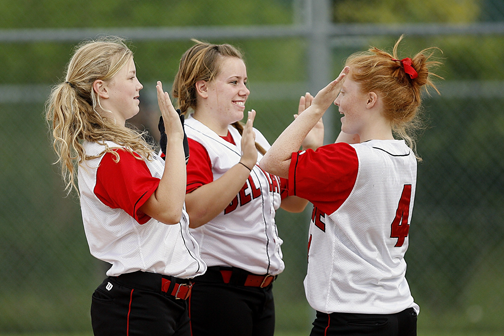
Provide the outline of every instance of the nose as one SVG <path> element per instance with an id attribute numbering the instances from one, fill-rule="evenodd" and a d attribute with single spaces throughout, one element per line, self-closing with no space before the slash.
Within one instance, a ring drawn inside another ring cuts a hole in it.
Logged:
<path id="1" fill-rule="evenodd" d="M 334 101 L 334 104 L 337 106 L 339 106 L 339 100 L 340 96 L 338 93 L 338 95 Z"/>
<path id="2" fill-rule="evenodd" d="M 144 86 L 143 86 L 141 82 L 137 79 L 138 84 L 137 87 L 138 91 L 142 90 Z"/>
<path id="3" fill-rule="evenodd" d="M 242 96 L 246 96 L 247 98 L 250 93 L 250 90 L 248 88 L 244 83 L 241 88 L 239 94 Z"/>

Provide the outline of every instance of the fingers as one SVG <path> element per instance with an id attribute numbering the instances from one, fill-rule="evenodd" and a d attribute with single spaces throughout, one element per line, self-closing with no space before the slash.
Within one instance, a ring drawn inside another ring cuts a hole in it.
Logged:
<path id="1" fill-rule="evenodd" d="M 174 114 L 178 116 L 178 114 L 175 110 L 171 101 L 170 97 L 168 93 L 163 91 L 162 82 L 158 81 L 156 86 L 157 92 L 158 104 L 161 111 L 162 115 L 165 115 Z"/>
<path id="2" fill-rule="evenodd" d="M 305 96 L 301 96 L 299 102 L 298 110 L 298 114 L 299 114 L 306 109 L 305 104 L 305 100 L 306 100 Z"/>
<path id="3" fill-rule="evenodd" d="M 162 82 L 158 81 L 156 86 L 158 102 L 159 108 L 161 112 L 162 116 L 166 134 L 172 135 L 176 135 L 183 134 L 182 126 L 181 125 L 179 116 L 172 104 L 170 97 L 168 93 L 163 91 Z"/>
<path id="4" fill-rule="evenodd" d="M 305 95 L 300 97 L 300 99 L 298 109 L 298 114 L 302 113 L 305 110 L 311 106 L 313 101 L 313 96 L 309 93 L 307 92 Z"/>
<path id="5" fill-rule="evenodd" d="M 341 80 L 344 77 L 349 73 L 350 69 L 350 67 L 349 66 L 345 66 L 340 73 L 337 79 Z"/>
<path id="6" fill-rule="evenodd" d="M 326 110 L 330 105 L 338 96 L 345 77 L 349 74 L 350 69 L 347 65 L 341 72 L 337 78 L 331 82 L 325 87 L 319 91 L 313 100 L 311 104 L 318 104 Z"/>
<path id="7" fill-rule="evenodd" d="M 343 80 L 348 74 L 350 70 L 350 66 L 346 66 L 340 73 L 337 78 L 327 85 L 326 88 L 333 90 L 337 88 L 339 90 L 343 81 Z"/>
<path id="8" fill-rule="evenodd" d="M 257 160 L 257 150 L 255 146 L 255 133 L 253 130 L 253 123 L 256 116 L 256 111 L 251 109 L 248 113 L 247 121 L 245 125 L 243 133 L 241 142 L 242 150 L 242 157 L 241 161 L 249 167 L 254 166 Z"/>
<path id="9" fill-rule="evenodd" d="M 247 123 L 246 121 L 245 129 L 248 131 L 252 131 L 253 125 L 254 119 L 255 121 L 256 111 L 254 110 L 252 110 L 248 112 Z"/>
<path id="10" fill-rule="evenodd" d="M 313 100 L 313 96 L 311 94 L 307 92 L 305 95 L 305 109 L 306 109 L 312 105 Z"/>

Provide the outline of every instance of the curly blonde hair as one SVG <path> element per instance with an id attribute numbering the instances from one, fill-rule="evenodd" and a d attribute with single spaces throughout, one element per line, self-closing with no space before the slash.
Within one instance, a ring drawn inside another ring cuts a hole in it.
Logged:
<path id="1" fill-rule="evenodd" d="M 107 152 L 113 153 L 117 163 L 120 157 L 113 148 L 109 148 L 105 142 L 110 141 L 122 146 L 128 151 L 138 153 L 142 158 L 151 159 L 154 151 L 146 142 L 142 133 L 115 124 L 114 120 L 101 116 L 95 108 L 100 105 L 99 98 L 93 90 L 93 83 L 97 80 L 107 81 L 114 77 L 133 56 L 132 52 L 126 45 L 123 39 L 116 37 L 105 37 L 98 40 L 86 41 L 78 45 L 67 67 L 65 81 L 53 87 L 49 98 L 46 104 L 46 119 L 53 138 L 53 146 L 59 159 L 55 163 L 60 163 L 66 190 L 70 193 L 73 188 L 78 193 L 76 182 L 77 166 L 85 160 L 96 158 Z M 82 145 L 83 141 L 93 142 L 103 144 L 106 149 L 97 156 L 87 156 Z"/>
<path id="2" fill-rule="evenodd" d="M 383 98 L 385 117 L 391 122 L 393 132 L 399 137 L 405 140 L 409 146 L 416 154 L 416 145 L 413 133 L 422 128 L 422 122 L 419 117 L 419 110 L 421 106 L 421 89 L 431 87 L 439 94 L 439 92 L 430 78 L 434 77 L 443 78 L 431 72 L 432 68 L 441 65 L 439 61 L 430 59 L 437 48 L 427 48 L 417 53 L 411 60 L 411 65 L 417 74 L 414 78 L 408 74 L 403 63 L 405 59 L 399 61 L 397 55 L 399 43 L 404 39 L 402 35 L 395 44 L 393 50 L 392 55 L 375 47 L 371 47 L 368 51 L 352 54 L 345 63 L 352 68 L 352 79 L 360 84 L 363 92 L 380 92 Z"/>

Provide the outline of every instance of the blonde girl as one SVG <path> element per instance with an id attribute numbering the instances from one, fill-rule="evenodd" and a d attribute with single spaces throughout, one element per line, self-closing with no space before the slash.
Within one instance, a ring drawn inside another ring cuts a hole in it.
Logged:
<path id="1" fill-rule="evenodd" d="M 199 247 L 188 231 L 189 222 L 184 203 L 186 171 L 183 144 L 184 131 L 167 93 L 163 92 L 161 82 L 157 84 L 158 101 L 167 135 L 166 161 L 162 160 L 145 141 L 141 135 L 125 126 L 126 121 L 138 113 L 140 92 L 143 87 L 138 79 L 132 52 L 120 38 L 110 37 L 80 44 L 69 62 L 64 81 L 55 86 L 47 103 L 47 118 L 68 192 L 74 189 L 79 193 L 84 227 L 91 254 L 97 258 L 110 264 L 106 278 L 93 294 L 91 312 L 94 335 L 190 335 L 186 298 L 190 295 L 192 278 L 205 272 L 206 266 L 199 255 Z"/>

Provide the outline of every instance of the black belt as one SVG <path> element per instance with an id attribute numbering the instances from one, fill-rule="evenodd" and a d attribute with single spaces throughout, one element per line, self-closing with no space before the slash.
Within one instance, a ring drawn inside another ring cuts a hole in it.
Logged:
<path id="1" fill-rule="evenodd" d="M 211 266 L 213 267 L 208 267 L 206 273 L 193 279 L 196 282 L 200 281 L 205 282 L 213 282 L 237 285 L 251 287 L 265 288 L 271 285 L 277 276 L 269 275 L 257 275 L 235 267 L 229 267 Z"/>
<path id="2" fill-rule="evenodd" d="M 176 299 L 186 300 L 190 295 L 192 286 L 192 282 L 187 279 L 182 279 L 170 276 L 146 272 L 138 271 L 136 272 L 123 274 L 117 277 L 110 277 L 116 280 L 119 284 L 128 285 L 142 289 L 166 293 L 172 296 Z"/>

